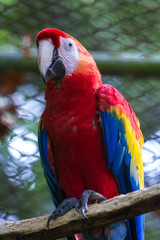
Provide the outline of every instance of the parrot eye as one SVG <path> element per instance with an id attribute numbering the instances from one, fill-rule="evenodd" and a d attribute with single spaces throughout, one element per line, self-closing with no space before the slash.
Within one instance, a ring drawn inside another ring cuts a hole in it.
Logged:
<path id="1" fill-rule="evenodd" d="M 72 39 L 64 39 L 64 40 L 61 44 L 62 48 L 63 48 L 68 51 L 70 51 L 74 49 L 74 41 L 73 43 Z"/>
<path id="2" fill-rule="evenodd" d="M 58 50 L 59 57 L 62 59 L 65 66 L 66 71 L 66 75 L 67 75 L 71 74 L 74 70 L 77 64 L 79 57 L 79 52 L 78 48 L 75 43 L 73 39 L 69 38 L 66 38 L 60 37 L 60 46 Z"/>

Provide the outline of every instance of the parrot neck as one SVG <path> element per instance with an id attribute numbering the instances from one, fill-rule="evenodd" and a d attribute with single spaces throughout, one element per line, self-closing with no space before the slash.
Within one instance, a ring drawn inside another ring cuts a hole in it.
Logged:
<path id="1" fill-rule="evenodd" d="M 89 75 L 85 74 L 73 74 L 65 77 L 62 81 L 63 82 L 57 83 L 55 84 L 51 78 L 47 80 L 45 96 L 47 106 L 49 104 L 52 108 L 56 108 L 58 103 L 58 106 L 62 101 L 67 104 L 68 103 L 69 104 L 74 98 L 74 100 L 79 98 L 79 97 L 83 98 L 87 98 L 90 96 L 95 97 L 95 93 L 98 88 L 102 85 L 101 76 L 99 72 L 96 74 Z"/>

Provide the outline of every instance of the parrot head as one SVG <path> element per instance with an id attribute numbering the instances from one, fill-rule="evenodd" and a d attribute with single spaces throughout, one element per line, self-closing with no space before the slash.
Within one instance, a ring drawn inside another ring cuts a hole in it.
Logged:
<path id="1" fill-rule="evenodd" d="M 101 76 L 95 62 L 93 58 L 89 53 L 76 39 L 69 35 L 57 29 L 53 28 L 46 28 L 38 33 L 36 40 L 37 47 L 38 51 L 38 61 L 39 69 L 45 83 L 46 83 L 48 79 L 52 79 L 56 83 L 60 82 L 67 77 L 76 74 L 83 74 L 83 77 L 93 75 L 93 71 L 97 73 L 100 77 Z"/>

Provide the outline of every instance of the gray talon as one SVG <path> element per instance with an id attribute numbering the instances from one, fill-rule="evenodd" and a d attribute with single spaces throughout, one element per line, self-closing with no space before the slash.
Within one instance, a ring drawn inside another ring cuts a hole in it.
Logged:
<path id="1" fill-rule="evenodd" d="M 47 222 L 47 226 L 49 230 L 49 224 L 52 219 L 55 220 L 57 217 L 62 216 L 73 208 L 74 208 L 76 204 L 79 204 L 77 199 L 75 198 L 68 198 L 70 199 L 66 199 L 62 201 L 49 217 Z"/>
<path id="2" fill-rule="evenodd" d="M 53 220 L 60 216 L 62 216 L 73 208 L 75 208 L 77 212 L 81 212 L 85 219 L 88 219 L 87 215 L 86 217 L 86 213 L 88 210 L 88 204 L 91 204 L 96 202 L 100 203 L 99 202 L 106 200 L 106 198 L 102 195 L 98 193 L 93 191 L 94 190 L 85 190 L 82 194 L 80 200 L 79 198 L 79 202 L 76 198 L 71 198 L 63 200 L 58 206 L 55 210 L 49 217 L 47 222 L 47 226 L 49 230 L 49 225 L 51 220 L 53 219 Z"/>
<path id="3" fill-rule="evenodd" d="M 80 213 L 79 209 L 80 207 L 79 208 L 79 203 L 78 201 L 75 205 L 75 208 L 78 213 Z"/>
<path id="4" fill-rule="evenodd" d="M 81 212 L 84 217 L 84 218 L 88 220 L 88 218 L 85 213 L 86 212 L 85 209 L 81 208 Z"/>
<path id="5" fill-rule="evenodd" d="M 79 206 L 78 204 L 75 208 L 77 207 L 81 209 L 81 212 L 84 217 L 84 218 L 88 219 L 88 218 L 85 213 L 88 211 L 88 204 L 97 203 L 98 201 L 98 203 L 107 199 L 102 195 L 98 193 L 93 191 L 94 190 L 85 190 L 82 194 L 80 199 L 79 202 Z"/>

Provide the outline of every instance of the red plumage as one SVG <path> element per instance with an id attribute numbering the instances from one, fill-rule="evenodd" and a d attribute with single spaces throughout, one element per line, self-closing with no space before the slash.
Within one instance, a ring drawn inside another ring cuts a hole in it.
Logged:
<path id="1" fill-rule="evenodd" d="M 57 91 L 57 86 L 53 84 L 52 80 L 47 80 L 46 91 L 46 108 L 42 116 L 45 128 L 47 131 L 54 144 L 54 152 L 56 169 L 58 177 L 58 181 L 61 187 L 65 192 L 67 197 L 75 197 L 79 198 L 85 189 L 91 189 L 100 193 L 109 198 L 116 196 L 118 193 L 116 182 L 111 172 L 108 168 L 106 159 L 106 155 L 103 141 L 102 130 L 98 121 L 96 92 L 96 88 L 94 87 L 96 79 L 94 74 L 88 83 L 85 75 L 79 78 L 74 75 L 64 78 L 61 87 Z M 99 80 L 99 86 L 102 84 Z M 69 87 L 67 86 L 69 81 Z"/>
<path id="2" fill-rule="evenodd" d="M 143 138 L 142 133 L 139 128 L 140 126 L 139 120 L 137 118 L 129 103 L 128 103 L 119 91 L 112 86 L 107 84 L 102 85 L 97 91 L 98 102 L 99 110 L 103 112 L 107 106 L 117 106 L 121 113 L 125 113 L 131 124 L 133 129 L 135 132 L 136 137 L 138 141 L 142 138 Z"/>
<path id="3" fill-rule="evenodd" d="M 65 37 L 69 36 L 68 37 L 70 36 L 66 34 L 65 33 L 57 29 L 51 28 L 47 28 L 42 31 L 40 31 L 36 38 L 36 43 L 38 48 L 38 44 L 41 39 L 51 39 L 54 46 L 56 46 L 58 49 L 60 45 L 60 35 L 61 37 Z"/>

